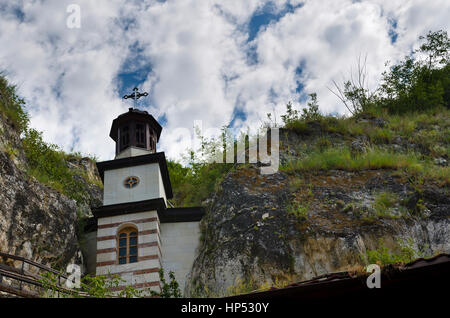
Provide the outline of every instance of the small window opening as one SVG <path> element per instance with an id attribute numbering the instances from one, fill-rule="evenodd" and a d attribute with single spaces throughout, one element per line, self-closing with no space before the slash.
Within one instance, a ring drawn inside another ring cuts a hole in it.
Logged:
<path id="1" fill-rule="evenodd" d="M 146 148 L 146 142 L 145 125 L 143 124 L 136 124 L 135 135 L 136 133 L 136 146 L 139 147 Z"/>
<path id="2" fill-rule="evenodd" d="M 125 126 L 121 128 L 121 145 L 120 150 L 122 150 L 129 146 L 130 141 L 129 128 L 128 126 Z"/>

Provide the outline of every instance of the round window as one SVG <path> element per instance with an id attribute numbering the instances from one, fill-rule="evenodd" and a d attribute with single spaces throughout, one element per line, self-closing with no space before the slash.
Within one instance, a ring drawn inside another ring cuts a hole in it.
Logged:
<path id="1" fill-rule="evenodd" d="M 124 186 L 127 188 L 132 188 L 136 187 L 139 183 L 139 178 L 135 176 L 128 176 L 124 181 Z"/>

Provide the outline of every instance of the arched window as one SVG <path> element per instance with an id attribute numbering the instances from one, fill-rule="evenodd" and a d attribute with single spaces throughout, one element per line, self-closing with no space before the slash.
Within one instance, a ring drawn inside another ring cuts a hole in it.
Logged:
<path id="1" fill-rule="evenodd" d="M 118 264 L 124 264 L 137 262 L 138 258 L 138 232 L 136 228 L 132 227 L 128 227 L 121 230 L 118 234 Z"/>

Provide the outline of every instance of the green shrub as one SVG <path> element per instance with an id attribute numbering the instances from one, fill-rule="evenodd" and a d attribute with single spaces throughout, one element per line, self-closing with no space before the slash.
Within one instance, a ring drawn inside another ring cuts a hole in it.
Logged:
<path id="1" fill-rule="evenodd" d="M 450 68 L 449 59 L 450 41 L 446 31 L 429 32 L 425 37 L 421 36 L 419 40 L 426 40 L 414 54 L 406 57 L 403 61 L 393 66 L 387 71 L 383 73 L 382 82 L 379 89 L 381 93 L 378 100 L 379 106 L 386 109 L 391 113 L 396 113 L 400 114 L 413 111 L 422 111 L 434 108 L 438 106 L 450 107 Z"/>
<path id="2" fill-rule="evenodd" d="M 380 192 L 375 196 L 374 205 L 375 210 L 378 217 L 385 217 L 392 218 L 391 210 L 395 205 L 395 204 L 399 202 L 399 197 L 395 193 L 389 192 Z"/>
<path id="3" fill-rule="evenodd" d="M 19 133 L 23 132 L 28 126 L 29 121 L 29 117 L 24 108 L 25 103 L 23 99 L 18 97 L 16 94 L 16 90 L 15 86 L 9 85 L 5 77 L 0 73 L 0 113 L 5 117 L 10 119 L 12 123 Z"/>
<path id="4" fill-rule="evenodd" d="M 319 110 L 319 106 L 316 93 L 310 93 L 309 96 L 311 100 L 307 103 L 307 107 L 303 108 L 302 111 L 301 119 L 307 121 L 317 121 L 321 119 L 322 115 Z"/>
<path id="5" fill-rule="evenodd" d="M 244 279 L 238 278 L 237 278 L 235 284 L 228 287 L 225 294 L 227 296 L 231 296 L 247 294 L 252 292 L 259 291 L 264 291 L 270 289 L 271 285 L 267 282 L 266 282 L 262 284 L 257 282 L 252 278 L 243 280 Z"/>
<path id="6" fill-rule="evenodd" d="M 285 128 L 289 129 L 296 132 L 300 134 L 304 134 L 309 132 L 310 130 L 308 125 L 306 121 L 300 120 L 296 121 L 293 121 L 287 124 L 286 124 Z"/>
<path id="7" fill-rule="evenodd" d="M 118 288 L 126 281 L 116 274 L 100 275 L 94 276 L 86 275 L 81 278 L 80 288 L 68 289 L 58 283 L 60 280 L 57 274 L 49 272 L 42 273 L 40 281 L 44 288 L 42 296 L 48 298 L 64 297 L 62 298 L 72 297 L 76 298 L 80 297 L 97 298 L 136 298 L 152 296 L 167 298 L 177 298 L 181 297 L 181 293 L 178 282 L 176 281 L 173 271 L 169 272 L 170 281 L 168 284 L 164 277 L 164 270 L 160 267 L 159 272 L 161 287 L 161 292 L 156 292 L 150 289 L 137 289 L 128 285 L 118 291 Z"/>
<path id="8" fill-rule="evenodd" d="M 161 288 L 161 292 L 156 292 L 152 290 L 151 289 L 150 294 L 153 296 L 164 298 L 180 298 L 181 296 L 181 291 L 180 291 L 178 282 L 176 281 L 174 273 L 171 270 L 169 273 L 169 277 L 170 281 L 168 284 L 166 280 L 165 280 L 163 267 L 162 269 L 161 267 L 158 272 L 159 274 L 160 282 L 162 286 Z"/>
<path id="9" fill-rule="evenodd" d="M 299 220 L 305 220 L 308 218 L 309 204 L 308 202 L 303 202 L 303 203 L 296 201 L 291 201 L 286 207 L 286 209 L 289 215 L 293 215 Z"/>
<path id="10" fill-rule="evenodd" d="M 168 159 L 168 168 L 174 193 L 174 197 L 173 201 L 176 206 L 198 206 L 216 190 L 226 174 L 233 168 L 234 164 L 222 163 L 198 163 L 194 166 L 186 167 L 177 162 Z"/>
<path id="11" fill-rule="evenodd" d="M 281 114 L 281 118 L 285 126 L 286 126 L 293 122 L 301 120 L 298 110 L 293 109 L 293 107 L 292 102 L 288 102 L 286 106 L 286 114 L 282 115 Z M 268 113 L 269 119 L 271 114 L 269 114 Z"/>
<path id="12" fill-rule="evenodd" d="M 395 251 L 391 251 L 384 245 L 384 241 L 380 238 L 378 242 L 378 246 L 375 250 L 371 250 L 367 249 L 365 257 L 361 257 L 364 259 L 365 258 L 369 264 L 377 264 L 384 265 L 400 263 L 408 263 L 420 257 L 424 257 L 424 253 L 421 251 L 414 248 L 414 244 L 411 238 L 406 241 L 400 240 L 402 239 L 397 240 Z"/>
<path id="13" fill-rule="evenodd" d="M 46 184 L 59 191 L 78 202 L 86 202 L 88 199 L 88 195 L 81 177 L 68 167 L 65 159 L 66 154 L 55 145 L 44 142 L 42 138 L 42 133 L 30 128 L 26 130 L 22 141 L 24 150 L 28 165 L 28 173 L 33 176 L 42 183 Z"/>
<path id="14" fill-rule="evenodd" d="M 307 122 L 320 121 L 323 117 L 320 112 L 316 93 L 311 93 L 313 94 L 309 94 L 311 100 L 307 103 L 306 107 L 302 109 L 302 114 L 297 110 L 293 109 L 292 103 L 290 101 L 286 106 L 286 113 L 281 116 L 285 128 L 296 131 L 298 133 L 307 133 L 310 129 Z"/>
<path id="15" fill-rule="evenodd" d="M 9 143 L 8 142 L 5 146 L 4 150 L 8 155 L 11 160 L 14 160 L 19 154 L 19 150 Z"/>
<path id="16" fill-rule="evenodd" d="M 63 282 L 56 273 L 46 272 L 41 274 L 40 282 L 42 283 L 44 289 L 43 292 L 42 297 L 49 298 L 63 297 L 62 298 L 72 297 L 76 298 L 81 297 L 108 298 L 113 297 L 133 297 L 139 295 L 139 291 L 129 287 L 117 294 L 114 291 L 123 280 L 117 275 L 103 275 L 93 276 L 87 275 L 81 278 L 80 288 L 68 289 L 58 282 Z"/>

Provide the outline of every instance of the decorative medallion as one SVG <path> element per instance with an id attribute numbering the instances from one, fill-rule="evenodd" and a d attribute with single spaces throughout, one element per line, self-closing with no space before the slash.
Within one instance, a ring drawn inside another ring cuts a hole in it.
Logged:
<path id="1" fill-rule="evenodd" d="M 139 183 L 140 181 L 138 177 L 134 176 L 128 176 L 124 181 L 124 186 L 127 188 L 132 188 L 136 187 Z"/>

